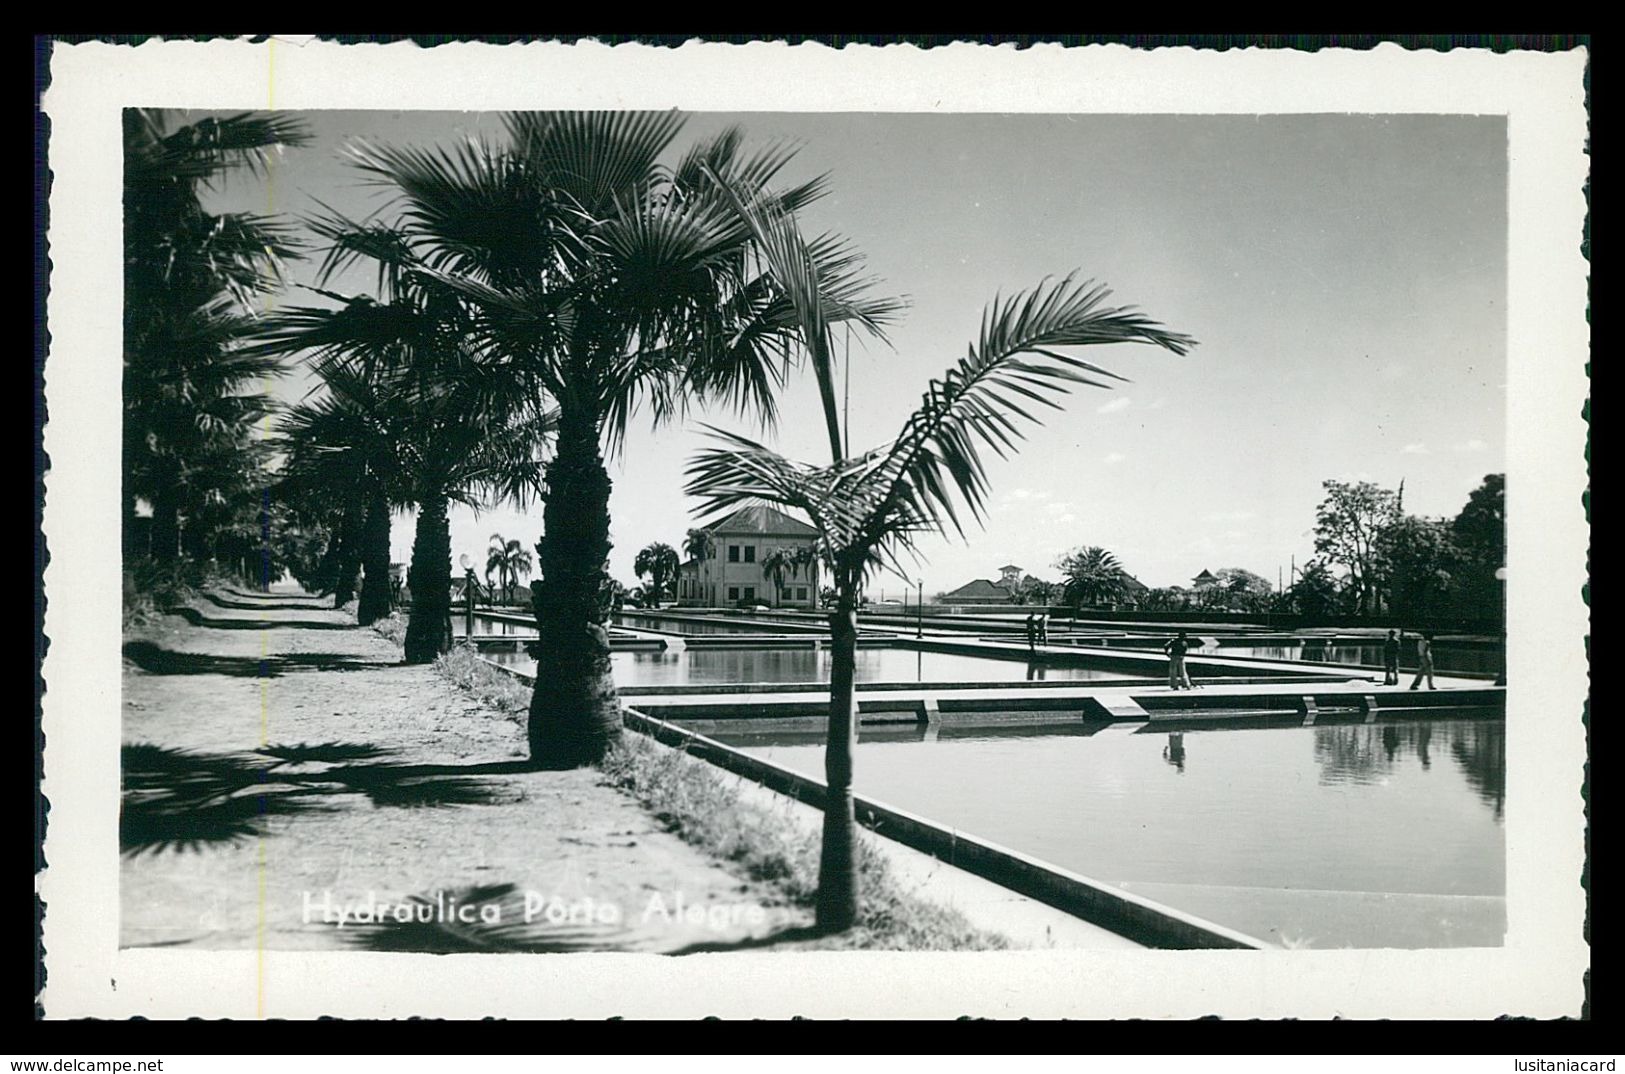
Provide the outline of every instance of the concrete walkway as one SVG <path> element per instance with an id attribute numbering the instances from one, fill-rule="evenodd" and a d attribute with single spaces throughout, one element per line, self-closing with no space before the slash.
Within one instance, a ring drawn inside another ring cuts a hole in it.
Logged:
<path id="1" fill-rule="evenodd" d="M 121 944 L 212 949 L 325 949 L 531 952 L 580 950 L 675 951 L 751 941 L 810 923 L 810 912 L 784 906 L 775 889 L 750 881 L 677 837 L 593 769 L 555 772 L 528 770 L 524 730 L 516 720 L 483 707 L 428 666 L 405 666 L 395 644 L 296 593 L 251 594 L 220 592 L 125 640 L 123 686 L 124 800 L 121 830 Z M 695 922 L 670 914 L 679 897 L 687 907 L 762 907 L 759 923 L 741 914 Z M 353 920 L 379 904 L 417 915 L 411 922 Z"/>

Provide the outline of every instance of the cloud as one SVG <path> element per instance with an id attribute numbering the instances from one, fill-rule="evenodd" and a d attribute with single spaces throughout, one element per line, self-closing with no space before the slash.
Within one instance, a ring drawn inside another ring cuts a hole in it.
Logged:
<path id="1" fill-rule="evenodd" d="M 1473 438 L 1461 443 L 1454 445 L 1453 450 L 1460 453 L 1473 453 L 1482 452 L 1488 450 L 1488 444 L 1481 439 Z"/>
<path id="2" fill-rule="evenodd" d="M 1051 520 L 1052 523 L 1059 524 L 1071 523 L 1076 521 L 1076 516 L 1070 513 L 1067 513 L 1058 515 Z"/>
<path id="3" fill-rule="evenodd" d="M 1203 520 L 1210 522 L 1233 522 L 1249 520 L 1257 516 L 1255 511 L 1230 511 L 1228 512 L 1214 512 L 1203 515 Z"/>
<path id="4" fill-rule="evenodd" d="M 1109 464 L 1115 464 L 1126 460 L 1127 456 L 1121 452 L 1113 451 L 1104 457 L 1103 461 Z"/>
<path id="5" fill-rule="evenodd" d="M 1153 410 L 1161 409 L 1167 405 L 1167 397 L 1159 397 L 1146 407 L 1146 409 Z"/>
<path id="6" fill-rule="evenodd" d="M 1400 453 L 1418 455 L 1425 455 L 1430 453 L 1428 446 L 1424 443 L 1413 443 L 1404 445 Z"/>
<path id="7" fill-rule="evenodd" d="M 1129 397 L 1124 396 L 1116 398 L 1096 408 L 1096 413 L 1103 414 L 1120 412 L 1130 406 L 1131 402 Z"/>
<path id="8" fill-rule="evenodd" d="M 1045 510 L 1053 514 L 1060 514 L 1069 511 L 1074 505 L 1070 502 L 1053 502 L 1045 505 Z"/>

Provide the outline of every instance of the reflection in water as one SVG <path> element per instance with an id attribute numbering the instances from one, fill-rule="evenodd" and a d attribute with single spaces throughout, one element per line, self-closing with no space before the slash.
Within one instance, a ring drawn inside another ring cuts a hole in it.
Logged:
<path id="1" fill-rule="evenodd" d="M 699 685 L 733 683 L 829 683 L 832 655 L 828 649 L 727 649 L 639 652 L 614 652 L 611 657 L 616 683 L 621 686 L 664 685 Z M 935 682 L 1004 682 L 1022 679 L 1029 671 L 1026 661 L 898 648 L 859 648 L 856 653 L 855 680 L 861 683 L 922 681 Z M 1053 679 L 1106 681 L 1132 678 L 1129 674 L 1088 667 L 1059 667 L 1050 668 Z M 523 653 L 493 654 L 489 657 L 526 673 L 534 673 L 534 659 Z"/>
<path id="2" fill-rule="evenodd" d="M 919 741 L 919 729 L 864 728 L 854 765 L 857 792 L 1055 864 L 1264 938 L 1285 938 L 1319 947 L 1495 946 L 1505 930 L 1506 865 L 1500 796 L 1504 786 L 1504 720 L 1487 718 L 1274 728 L 1149 728 L 1138 734 L 1120 726 L 1086 737 L 1078 726 L 1025 730 L 983 727 L 962 738 L 948 721 L 935 741 Z M 816 777 L 823 771 L 822 735 L 738 737 L 711 733 L 772 761 Z M 1454 763 L 1423 766 L 1435 736 Z M 1199 766 L 1187 763 L 1192 747 L 1203 757 Z"/>
<path id="3" fill-rule="evenodd" d="M 1046 669 L 1045 665 L 1042 661 L 1030 659 L 1027 664 L 1027 670 L 1026 677 L 1027 681 L 1043 681 L 1046 677 Z"/>
<path id="4" fill-rule="evenodd" d="M 1185 769 L 1185 759 L 1184 732 L 1169 732 L 1168 741 L 1163 751 L 1163 758 L 1176 767 L 1179 772 L 1183 773 Z"/>
<path id="5" fill-rule="evenodd" d="M 1449 746 L 1452 757 L 1460 766 L 1468 781 L 1484 801 L 1492 805 L 1497 819 L 1502 817 L 1504 808 L 1506 764 L 1504 725 L 1481 725 L 1476 724 L 1454 725 Z"/>
<path id="6" fill-rule="evenodd" d="M 1380 641 L 1368 645 L 1332 639 L 1307 638 L 1299 643 L 1239 645 L 1224 644 L 1217 647 L 1203 647 L 1206 655 L 1248 657 L 1277 660 L 1382 667 L 1383 647 Z M 1441 673 L 1461 672 L 1491 674 L 1501 671 L 1502 655 L 1495 649 L 1459 647 L 1435 642 L 1434 651 L 1435 671 Z M 1401 670 L 1414 671 L 1417 665 L 1414 642 L 1407 636 L 1407 644 L 1402 646 L 1400 664 Z"/>
<path id="7" fill-rule="evenodd" d="M 1314 759 L 1319 766 L 1322 785 L 1383 783 L 1413 753 L 1424 771 L 1431 768 L 1430 748 L 1434 725 L 1428 721 L 1384 723 L 1380 728 L 1372 725 L 1334 725 L 1314 728 Z M 1496 820 L 1501 819 L 1505 794 L 1505 734 L 1503 721 L 1448 721 L 1442 725 L 1451 754 L 1477 796 L 1493 809 Z"/>

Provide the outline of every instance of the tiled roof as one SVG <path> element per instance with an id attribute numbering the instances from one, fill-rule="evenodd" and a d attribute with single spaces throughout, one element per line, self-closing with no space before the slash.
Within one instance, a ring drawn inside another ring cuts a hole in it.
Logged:
<path id="1" fill-rule="evenodd" d="M 994 597 L 1009 598 L 1009 591 L 993 582 L 983 579 L 976 579 L 954 590 L 940 594 L 945 599 L 960 597 Z"/>
<path id="2" fill-rule="evenodd" d="M 757 533 L 778 536 L 794 536 L 815 537 L 818 533 L 813 527 L 766 505 L 753 505 L 741 508 L 723 520 L 705 528 L 710 532 L 718 534 L 737 533 Z"/>

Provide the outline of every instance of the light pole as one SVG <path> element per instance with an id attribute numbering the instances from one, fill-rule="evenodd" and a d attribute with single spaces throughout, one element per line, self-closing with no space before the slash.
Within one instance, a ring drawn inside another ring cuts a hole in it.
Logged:
<path id="1" fill-rule="evenodd" d="M 1496 686 L 1506 686 L 1506 608 L 1505 585 L 1507 578 L 1507 568 L 1503 566 L 1494 571 L 1494 576 L 1501 585 L 1501 602 L 1502 618 L 1500 634 L 1500 648 L 1501 670 L 1496 682 Z"/>
<path id="2" fill-rule="evenodd" d="M 923 579 L 918 579 L 917 584 L 919 588 L 917 608 L 917 640 L 923 639 Z"/>

